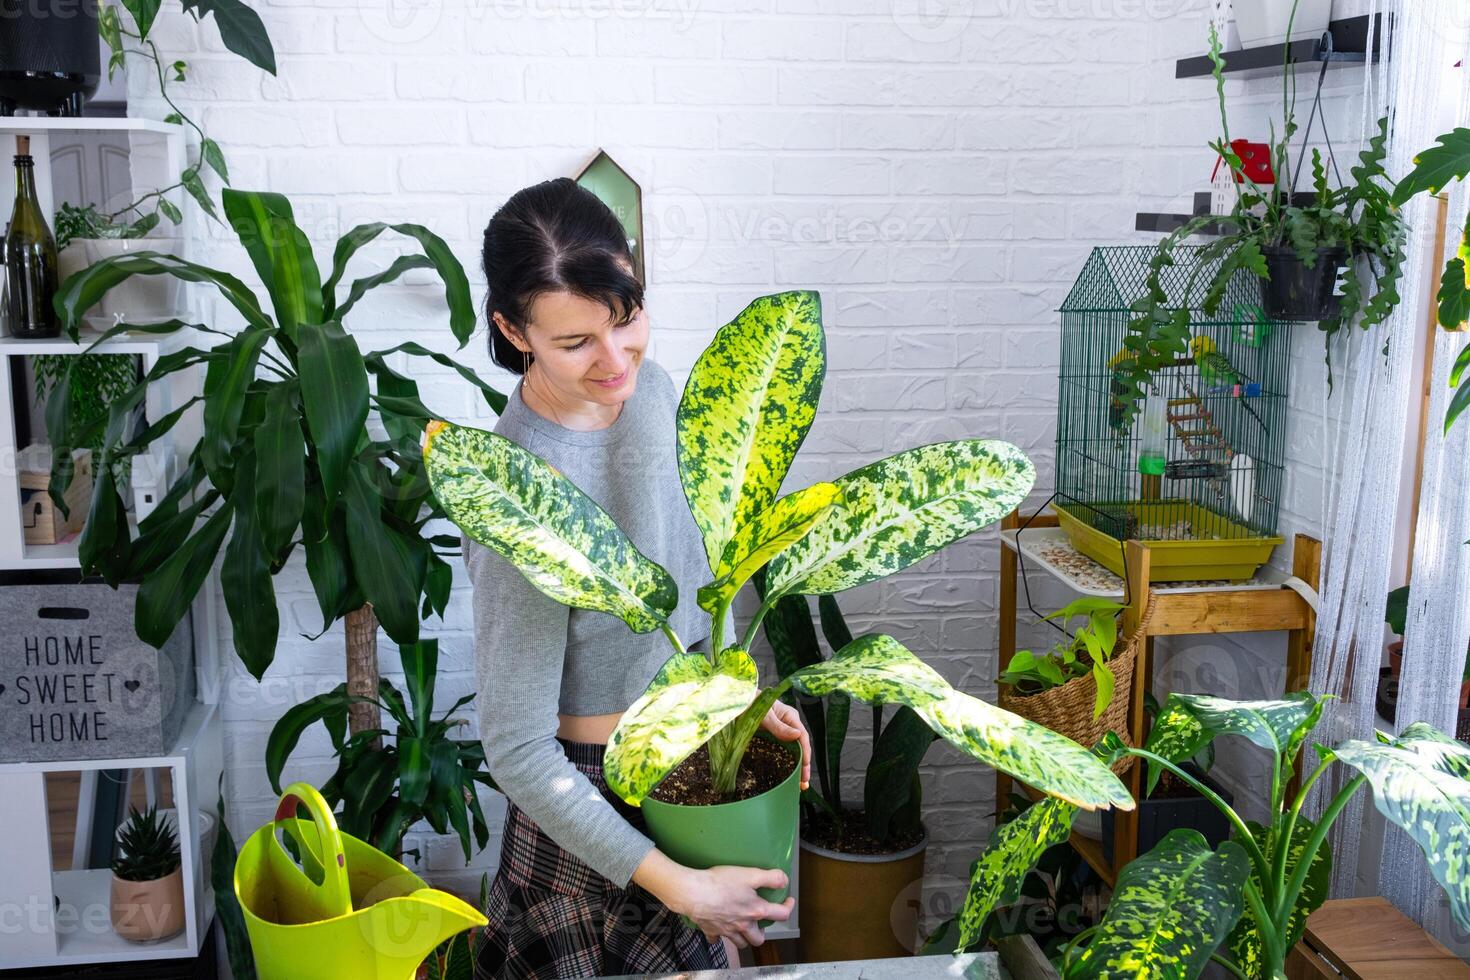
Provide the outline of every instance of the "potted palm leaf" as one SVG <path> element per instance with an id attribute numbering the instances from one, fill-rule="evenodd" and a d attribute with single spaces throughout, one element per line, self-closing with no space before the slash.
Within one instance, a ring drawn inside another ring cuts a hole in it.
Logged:
<path id="1" fill-rule="evenodd" d="M 789 869 L 796 829 L 798 760 L 755 733 L 774 701 L 790 689 L 817 698 L 838 691 L 866 703 L 906 705 L 933 731 L 975 758 L 1078 807 L 1133 806 L 1130 795 L 1108 768 L 1075 742 L 959 691 L 890 636 L 875 633 L 857 637 L 829 659 L 801 668 L 764 689 L 749 649 L 768 613 L 785 596 L 835 593 L 884 577 L 999 519 L 1030 491 L 1035 471 L 1021 451 L 1001 441 L 969 440 L 932 444 L 891 456 L 840 477 L 778 497 L 779 489 L 813 420 L 825 370 L 825 344 L 817 293 L 794 291 L 757 299 L 717 334 L 693 368 L 676 415 L 679 474 L 710 563 L 710 582 L 698 590 L 697 605 L 712 616 L 709 654 L 690 653 L 668 622 L 679 598 L 672 576 L 641 554 L 598 505 L 538 457 L 495 433 L 436 421 L 426 427 L 423 452 L 432 489 L 447 516 L 470 537 L 499 553 L 544 593 L 567 605 L 611 613 L 639 633 L 662 632 L 672 654 L 611 735 L 604 763 L 607 785 L 630 804 L 641 806 L 654 839 L 673 860 L 696 868 L 724 864 Z M 741 637 L 724 637 L 725 614 L 748 579 L 768 563 L 764 597 Z"/>
<path id="2" fill-rule="evenodd" d="M 1286 980 L 1285 964 L 1310 915 L 1327 897 L 1331 860 L 1328 833 L 1349 802 L 1367 783 L 1379 811 L 1419 845 L 1461 928 L 1470 928 L 1470 879 L 1466 875 L 1466 849 L 1470 842 L 1470 748 L 1423 723 L 1410 724 L 1396 736 L 1378 732 L 1374 741 L 1350 740 L 1333 747 L 1314 743 L 1316 762 L 1294 796 L 1287 793 L 1296 765 L 1320 720 L 1325 699 L 1302 691 L 1273 701 L 1235 701 L 1200 695 L 1171 694 L 1144 747 L 1132 749 L 1110 734 L 1095 750 L 1106 762 L 1130 755 L 1147 763 L 1150 786 L 1167 770 L 1213 803 L 1232 826 L 1232 837 L 1213 848 L 1196 829 L 1175 829 L 1153 849 L 1122 869 L 1103 921 L 1075 937 L 1061 955 L 1065 980 L 1151 980 L 1160 976 L 1194 980 L 1212 963 L 1239 980 Z M 1047 848 L 1066 839 L 1077 808 L 1064 801 L 1046 798 L 997 832 L 978 862 L 959 920 L 959 951 L 974 944 L 990 911 L 1016 901 L 1024 876 Z M 1270 754 L 1267 823 L 1249 822 L 1181 764 L 1222 735 L 1239 735 Z M 1335 786 L 1316 821 L 1304 815 L 1305 800 L 1317 785 Z M 1338 765 L 1352 771 L 1322 781 Z"/>

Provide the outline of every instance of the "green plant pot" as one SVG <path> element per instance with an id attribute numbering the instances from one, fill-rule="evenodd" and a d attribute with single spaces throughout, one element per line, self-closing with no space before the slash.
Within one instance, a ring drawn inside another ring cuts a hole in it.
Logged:
<path id="1" fill-rule="evenodd" d="M 700 869 L 726 865 L 783 870 L 790 880 L 799 814 L 800 747 L 798 742 L 781 743 L 799 762 L 787 778 L 777 786 L 757 796 L 731 803 L 701 806 L 676 805 L 645 798 L 641 806 L 651 837 L 665 854 L 678 863 Z M 762 897 L 778 905 L 788 896 L 789 888 L 757 890 Z M 772 920 L 761 920 L 761 928 L 767 928 Z M 756 735 L 774 741 L 765 731 Z"/>

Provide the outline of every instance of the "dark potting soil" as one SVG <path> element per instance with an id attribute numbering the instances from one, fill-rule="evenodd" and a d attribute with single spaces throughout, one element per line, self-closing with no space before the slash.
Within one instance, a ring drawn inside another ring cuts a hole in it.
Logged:
<path id="1" fill-rule="evenodd" d="M 703 746 L 671 771 L 650 794 L 653 799 L 670 804 L 695 806 L 712 805 L 735 802 L 756 796 L 775 788 L 791 774 L 798 760 L 779 745 L 764 738 L 751 738 L 738 772 L 735 790 L 730 794 L 719 794 L 712 788 L 708 747 Z"/>
<path id="2" fill-rule="evenodd" d="M 1199 793 L 1192 787 L 1170 772 L 1166 770 L 1161 773 L 1159 781 L 1154 791 L 1150 794 L 1150 798 L 1169 799 L 1181 799 L 1198 797 Z"/>
<path id="3" fill-rule="evenodd" d="M 801 836 L 806 842 L 841 853 L 860 855 L 880 855 L 900 852 L 918 844 L 923 838 L 922 831 L 890 836 L 887 841 L 878 841 L 867 831 L 864 810 L 845 810 L 845 818 L 840 829 L 835 821 L 827 813 L 818 813 L 803 827 Z"/>

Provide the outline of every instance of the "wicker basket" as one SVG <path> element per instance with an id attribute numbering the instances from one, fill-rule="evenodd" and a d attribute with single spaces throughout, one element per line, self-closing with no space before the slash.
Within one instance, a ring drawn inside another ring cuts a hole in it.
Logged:
<path id="1" fill-rule="evenodd" d="M 1000 701 L 1003 708 L 1066 736 L 1090 749 L 1110 730 L 1131 746 L 1128 719 L 1138 641 L 1137 637 L 1127 641 L 1123 650 L 1107 661 L 1115 679 L 1114 696 L 1101 716 L 1094 719 L 1097 689 L 1091 674 L 1076 678 L 1063 685 L 1032 695 L 1019 695 L 1009 686 L 1001 686 Z M 1134 759 L 1128 755 L 1113 767 L 1118 774 L 1126 772 Z"/>

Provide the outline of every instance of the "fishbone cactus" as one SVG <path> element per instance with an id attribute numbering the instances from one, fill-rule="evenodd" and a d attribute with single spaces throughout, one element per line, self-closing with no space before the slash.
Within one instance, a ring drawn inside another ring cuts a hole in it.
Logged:
<path id="1" fill-rule="evenodd" d="M 963 440 L 923 446 L 877 461 L 830 482 L 777 496 L 814 417 L 825 372 L 825 342 L 817 293 L 794 291 L 757 299 L 717 334 L 692 371 L 677 412 L 677 455 L 681 482 L 707 554 L 711 577 L 695 599 L 712 617 L 711 653 L 689 653 L 668 622 L 679 596 L 670 574 L 638 552 L 605 511 L 544 461 L 494 433 L 435 421 L 426 430 L 424 453 L 430 483 L 446 514 L 473 539 L 503 555 L 545 594 L 567 605 L 610 613 L 639 633 L 663 631 L 673 653 L 612 734 L 604 762 L 607 784 L 636 806 L 667 773 L 707 742 L 716 790 L 731 792 L 745 750 L 771 705 L 790 687 L 814 697 L 838 691 L 870 704 L 898 703 L 913 708 L 936 733 L 977 759 L 1080 808 L 1134 805 L 1122 782 L 1087 750 L 1064 737 L 952 688 L 941 676 L 888 635 L 859 636 L 828 660 L 798 671 L 763 690 L 749 648 L 765 615 L 783 596 L 837 593 L 899 571 L 1009 513 L 1031 490 L 1035 475 L 1031 462 L 1014 446 L 993 440 Z M 726 615 L 737 593 L 760 567 L 768 568 L 763 602 L 741 638 L 722 636 Z"/>

